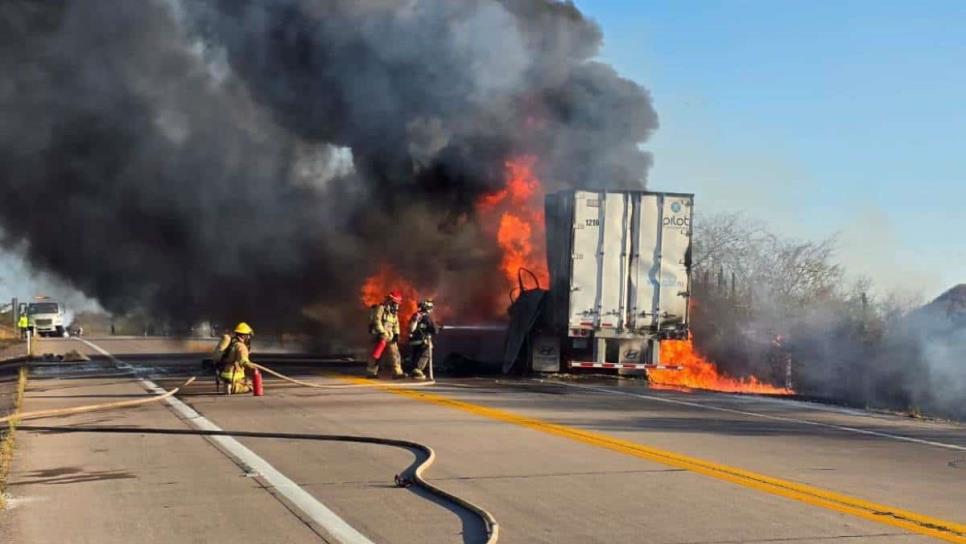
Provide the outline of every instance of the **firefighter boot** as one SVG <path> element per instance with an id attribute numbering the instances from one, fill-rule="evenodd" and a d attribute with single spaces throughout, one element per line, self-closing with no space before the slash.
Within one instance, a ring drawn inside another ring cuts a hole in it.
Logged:
<path id="1" fill-rule="evenodd" d="M 252 391 L 251 383 L 246 380 L 241 380 L 235 382 L 231 384 L 230 394 L 237 394 L 248 393 Z"/>
<path id="2" fill-rule="evenodd" d="M 367 360 L 366 377 L 371 379 L 378 378 L 379 365 L 379 361 L 370 355 Z"/>

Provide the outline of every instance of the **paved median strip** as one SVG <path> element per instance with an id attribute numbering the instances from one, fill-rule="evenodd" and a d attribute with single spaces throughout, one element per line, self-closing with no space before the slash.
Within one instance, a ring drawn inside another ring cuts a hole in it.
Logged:
<path id="1" fill-rule="evenodd" d="M 458 400 L 441 395 L 412 390 L 384 388 L 385 391 L 412 399 L 463 411 L 486 418 L 520 426 L 670 466 L 709 476 L 760 491 L 797 500 L 805 503 L 947 541 L 966 544 L 966 525 L 940 519 L 886 505 L 876 503 L 824 489 L 781 479 L 621 439 L 604 434 L 550 422 L 499 409 Z M 346 378 L 354 383 L 373 383 L 364 379 Z"/>

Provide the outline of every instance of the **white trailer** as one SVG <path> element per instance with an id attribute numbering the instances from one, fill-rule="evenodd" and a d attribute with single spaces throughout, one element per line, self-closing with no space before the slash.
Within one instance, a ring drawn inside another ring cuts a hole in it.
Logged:
<path id="1" fill-rule="evenodd" d="M 686 338 L 688 334 L 693 200 L 692 194 L 639 191 L 600 191 L 572 190 L 547 195 L 546 202 L 547 253 L 551 284 L 539 303 L 530 301 L 539 316 L 528 321 L 529 368 L 535 371 L 555 371 L 586 367 L 643 370 L 660 367 L 659 340 Z"/>

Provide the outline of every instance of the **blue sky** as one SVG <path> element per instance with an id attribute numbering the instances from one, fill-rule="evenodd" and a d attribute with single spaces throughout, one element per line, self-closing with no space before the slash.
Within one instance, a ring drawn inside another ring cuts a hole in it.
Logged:
<path id="1" fill-rule="evenodd" d="M 576 5 L 602 25 L 606 42 L 601 57 L 651 91 L 662 127 L 646 146 L 656 157 L 649 184 L 654 189 L 695 191 L 699 208 L 716 211 L 742 211 L 791 236 L 812 238 L 838 234 L 841 244 L 840 259 L 853 273 L 871 276 L 882 288 L 918 292 L 931 298 L 955 283 L 966 282 L 966 1 L 683 1 L 579 0 Z"/>

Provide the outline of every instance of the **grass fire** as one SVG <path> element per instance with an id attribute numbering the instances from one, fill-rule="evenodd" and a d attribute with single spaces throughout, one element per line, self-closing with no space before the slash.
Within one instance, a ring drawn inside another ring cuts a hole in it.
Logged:
<path id="1" fill-rule="evenodd" d="M 662 358 L 669 364 L 680 366 L 678 370 L 652 370 L 649 374 L 649 381 L 655 384 L 734 393 L 745 393 L 775 395 L 785 395 L 794 394 L 793 390 L 764 383 L 754 376 L 743 378 L 735 378 L 723 375 L 715 364 L 697 352 L 691 338 L 680 340 L 666 340 L 661 342 Z"/>

